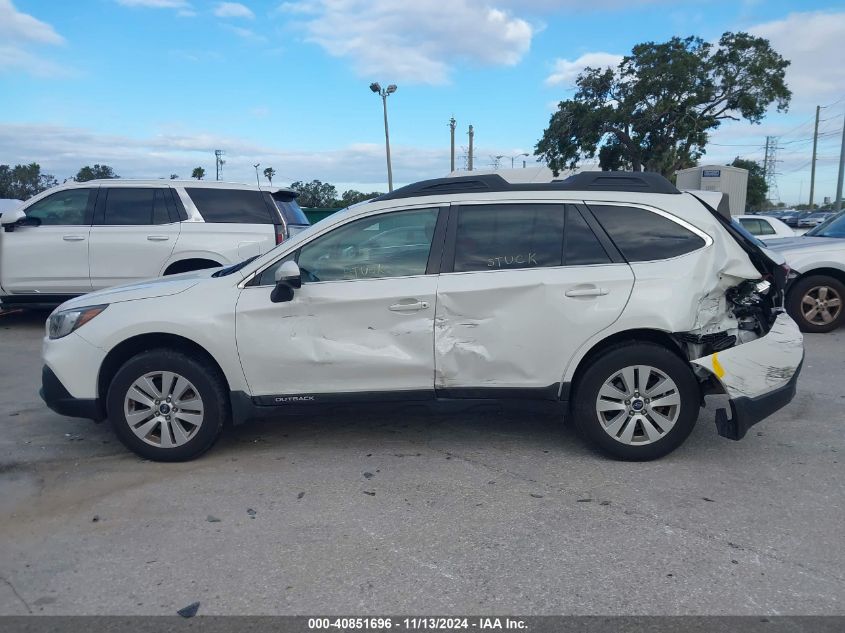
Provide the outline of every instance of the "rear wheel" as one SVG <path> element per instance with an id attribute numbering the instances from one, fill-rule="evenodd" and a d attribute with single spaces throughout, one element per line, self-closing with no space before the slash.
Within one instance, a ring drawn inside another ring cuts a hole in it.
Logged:
<path id="1" fill-rule="evenodd" d="M 674 353 L 658 345 L 649 343 L 633 343 L 622 347 L 612 348 L 602 353 L 591 362 L 576 386 L 573 410 L 576 423 L 583 434 L 602 450 L 620 459 L 633 460 L 650 460 L 664 456 L 679 446 L 689 436 L 697 420 L 700 404 L 700 396 L 697 382 L 688 365 Z"/>
<path id="2" fill-rule="evenodd" d="M 142 457 L 157 461 L 184 461 L 198 456 L 210 448 L 218 437 L 228 414 L 228 400 L 224 382 L 217 369 L 208 363 L 171 350 L 158 349 L 141 353 L 126 362 L 112 379 L 107 398 L 108 416 L 118 437 L 125 446 Z"/>
<path id="3" fill-rule="evenodd" d="M 843 311 L 843 301 L 845 301 L 845 284 L 833 277 L 825 275 L 812 275 L 798 280 L 791 289 L 787 304 L 789 314 L 798 324 L 801 330 L 805 332 L 816 333 L 828 332 L 838 328 L 845 323 L 845 311 Z"/>

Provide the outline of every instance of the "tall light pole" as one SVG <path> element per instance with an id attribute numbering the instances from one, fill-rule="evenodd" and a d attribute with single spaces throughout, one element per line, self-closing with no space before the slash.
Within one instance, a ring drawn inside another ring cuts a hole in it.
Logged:
<path id="1" fill-rule="evenodd" d="M 260 167 L 260 163 L 256 163 L 258 164 L 254 164 L 255 174 L 256 172 L 256 178 L 257 184 L 260 190 L 261 184 L 260 182 L 258 168 Z"/>
<path id="2" fill-rule="evenodd" d="M 384 123 L 386 147 L 386 154 L 388 178 L 388 186 L 389 192 L 393 192 L 392 170 L 390 150 L 388 122 L 386 98 L 397 90 L 397 86 L 393 83 L 383 90 L 378 82 L 373 82 L 370 86 L 371 91 L 381 96 L 383 103 Z"/>

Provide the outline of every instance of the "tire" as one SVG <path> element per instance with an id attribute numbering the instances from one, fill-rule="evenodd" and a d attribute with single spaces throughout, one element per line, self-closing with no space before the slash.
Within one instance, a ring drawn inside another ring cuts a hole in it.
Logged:
<path id="1" fill-rule="evenodd" d="M 127 448 L 142 457 L 153 461 L 170 462 L 186 461 L 197 457 L 206 451 L 215 443 L 229 415 L 229 401 L 225 382 L 218 369 L 204 359 L 198 359 L 176 351 L 165 349 L 155 349 L 138 354 L 126 362 L 118 371 L 110 384 L 107 396 L 107 413 L 116 434 Z M 168 391 L 165 380 L 170 386 Z"/>
<path id="2" fill-rule="evenodd" d="M 633 342 L 622 346 L 610 348 L 594 358 L 576 384 L 572 409 L 576 424 L 582 434 L 596 446 L 613 457 L 624 460 L 641 461 L 657 459 L 669 453 L 682 444 L 691 433 L 697 420 L 700 406 L 700 393 L 697 381 L 688 364 L 673 352 L 657 344 L 642 342 Z M 651 401 L 665 403 L 658 406 Z"/>
<path id="3" fill-rule="evenodd" d="M 838 328 L 845 322 L 845 284 L 833 277 L 825 275 L 810 275 L 796 281 L 790 290 L 787 301 L 787 311 L 803 332 L 814 333 L 820 333 L 829 332 Z"/>

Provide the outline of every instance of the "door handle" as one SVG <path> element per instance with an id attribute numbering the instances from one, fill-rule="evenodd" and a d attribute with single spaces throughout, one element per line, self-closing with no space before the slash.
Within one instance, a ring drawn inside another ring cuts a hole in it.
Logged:
<path id="1" fill-rule="evenodd" d="M 565 296 L 570 297 L 591 297 L 604 296 L 609 294 L 609 289 L 592 286 L 590 287 L 575 288 L 565 292 Z"/>
<path id="2" fill-rule="evenodd" d="M 397 312 L 416 311 L 429 308 L 429 303 L 424 301 L 416 301 L 418 302 L 406 303 L 398 303 L 390 306 L 389 310 Z"/>
<path id="3" fill-rule="evenodd" d="M 164 235 L 148 235 L 147 238 L 148 241 L 166 241 L 170 238 L 169 237 Z"/>
<path id="4" fill-rule="evenodd" d="M 85 240 L 85 236 L 79 235 L 64 235 L 63 238 L 64 241 L 72 242 L 77 241 L 83 241 Z"/>

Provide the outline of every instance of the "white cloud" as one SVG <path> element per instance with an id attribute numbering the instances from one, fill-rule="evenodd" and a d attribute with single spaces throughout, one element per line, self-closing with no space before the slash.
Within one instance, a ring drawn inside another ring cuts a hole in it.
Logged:
<path id="1" fill-rule="evenodd" d="M 535 28 L 526 21 L 505 10 L 493 8 L 479 0 L 454 0 L 445 8 L 441 0 L 420 0 L 398 3 L 390 0 L 311 0 L 306 2 L 283 4 L 279 9 L 302 18 L 307 40 L 317 44 L 333 56 L 350 60 L 359 74 L 378 79 L 434 84 L 446 82 L 455 63 L 464 62 L 481 65 L 516 65 L 529 49 Z"/>
<path id="2" fill-rule="evenodd" d="M 232 32 L 239 37 L 246 41 L 258 44 L 267 42 L 267 38 L 264 36 L 255 32 L 250 29 L 229 24 L 224 24 L 223 27 Z"/>
<path id="3" fill-rule="evenodd" d="M 38 161 L 45 172 L 53 174 L 61 180 L 74 174 L 85 164 L 104 163 L 111 165 L 122 177 L 149 178 L 167 177 L 172 172 L 186 178 L 198 164 L 213 174 L 215 149 L 222 148 L 226 153 L 225 180 L 254 182 L 254 163 L 274 167 L 279 175 L 273 180 L 281 185 L 297 180 L 320 179 L 344 187 L 351 187 L 366 191 L 387 190 L 383 143 L 357 142 L 334 150 L 283 149 L 263 141 L 259 143 L 225 135 L 171 131 L 144 138 L 98 133 L 88 129 L 49 125 L 0 123 L 0 154 L 8 164 Z M 397 184 L 444 176 L 449 172 L 449 148 L 411 147 L 395 143 L 392 148 L 394 179 Z M 477 147 L 476 166 L 480 169 L 488 167 L 488 155 L 518 153 L 510 148 L 494 147 Z M 529 166 L 535 159 L 529 157 Z"/>
<path id="4" fill-rule="evenodd" d="M 50 44 L 54 45 L 64 43 L 64 38 L 56 32 L 52 26 L 28 14 L 19 11 L 10 0 L 0 0 L 0 40 L 7 42 Z"/>
<path id="5" fill-rule="evenodd" d="M 43 58 L 32 51 L 30 47 L 42 45 L 60 45 L 65 43 L 65 39 L 49 24 L 18 10 L 10 0 L 0 0 L 0 73 L 21 72 L 41 77 L 54 77 L 66 75 L 70 72 L 59 64 Z"/>
<path id="6" fill-rule="evenodd" d="M 598 68 L 615 67 L 622 61 L 623 55 L 604 52 L 590 52 L 582 55 L 576 59 L 572 60 L 561 58 L 555 60 L 553 71 L 544 82 L 548 85 L 563 85 L 568 88 L 574 86 L 577 76 L 587 67 Z"/>
<path id="7" fill-rule="evenodd" d="M 233 2 L 219 2 L 214 10 L 214 15 L 223 18 L 241 18 L 254 19 L 255 15 L 251 9 L 241 3 Z"/>
<path id="8" fill-rule="evenodd" d="M 757 25 L 748 29 L 750 33 L 769 39 L 774 49 L 786 59 L 792 62 L 786 73 L 787 84 L 794 94 L 792 110 L 797 107 L 820 104 L 842 95 L 845 84 L 845 66 L 842 53 L 845 40 L 845 12 L 819 12 L 793 13 L 783 19 Z"/>

